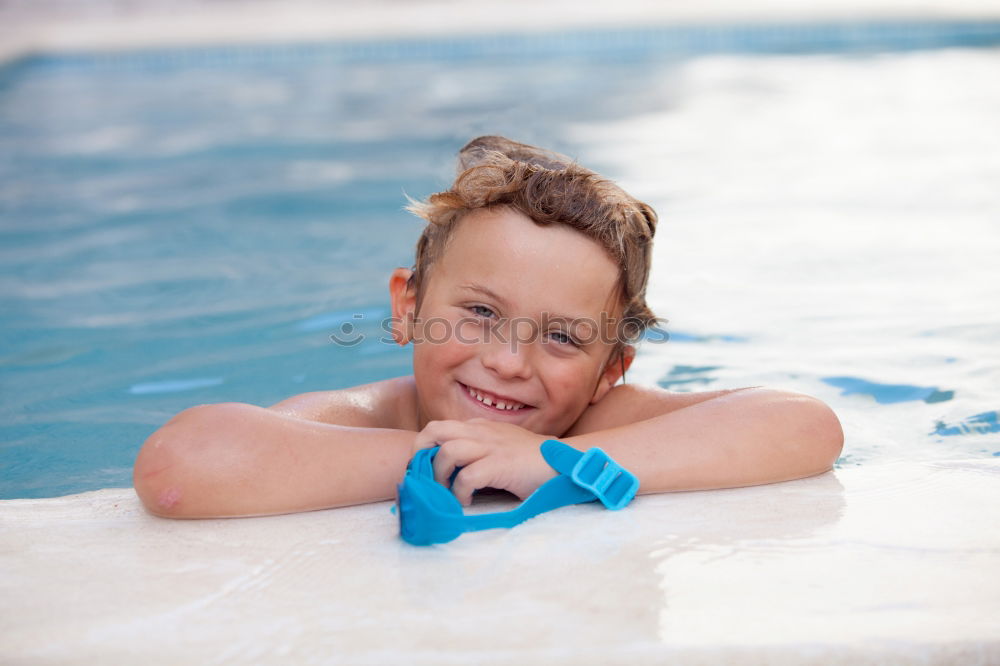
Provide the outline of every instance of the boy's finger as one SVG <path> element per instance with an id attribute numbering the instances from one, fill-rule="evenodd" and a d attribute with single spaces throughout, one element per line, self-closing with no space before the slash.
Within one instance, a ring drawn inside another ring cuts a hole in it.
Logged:
<path id="1" fill-rule="evenodd" d="M 449 488 L 452 475 L 457 468 L 464 468 L 482 457 L 483 453 L 482 445 L 470 440 L 456 439 L 447 441 L 438 452 L 433 461 L 434 475 L 437 482 Z"/>
<path id="2" fill-rule="evenodd" d="M 460 437 L 462 433 L 462 422 L 458 421 L 430 421 L 421 431 L 417 433 L 414 439 L 413 452 L 439 445 L 446 441 Z"/>
<path id="3" fill-rule="evenodd" d="M 452 488 L 452 492 L 463 506 L 470 506 L 472 499 L 472 495 L 477 490 L 489 486 L 491 481 L 488 472 L 488 466 L 484 460 L 478 460 L 462 468 L 456 477 Z"/>

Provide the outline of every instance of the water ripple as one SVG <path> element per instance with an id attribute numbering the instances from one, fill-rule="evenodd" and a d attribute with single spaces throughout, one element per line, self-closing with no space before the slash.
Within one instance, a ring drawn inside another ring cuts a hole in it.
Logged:
<path id="1" fill-rule="evenodd" d="M 657 382 L 659 386 L 669 389 L 679 386 L 691 384 L 709 384 L 715 380 L 715 376 L 710 374 L 713 371 L 720 369 L 721 366 L 699 366 L 677 365 L 672 368 L 668 374 Z"/>
<path id="2" fill-rule="evenodd" d="M 932 434 L 947 436 L 970 434 L 984 434 L 1000 432 L 1000 422 L 998 418 L 1000 412 L 992 411 L 974 415 L 956 423 L 948 424 L 938 421 Z"/>
<path id="3" fill-rule="evenodd" d="M 855 394 L 870 395 L 880 404 L 892 404 L 902 402 L 922 400 L 927 403 L 933 403 L 951 400 L 954 395 L 954 391 L 948 390 L 941 391 L 936 387 L 925 387 L 903 384 L 884 384 L 853 377 L 826 377 L 821 380 L 833 386 L 843 389 L 842 395 L 851 395 Z"/>
<path id="4" fill-rule="evenodd" d="M 195 389 L 221 385 L 224 381 L 223 377 L 205 377 L 203 378 L 197 378 L 157 381 L 140 383 L 132 385 L 128 390 L 129 393 L 138 395 L 180 392 Z"/>

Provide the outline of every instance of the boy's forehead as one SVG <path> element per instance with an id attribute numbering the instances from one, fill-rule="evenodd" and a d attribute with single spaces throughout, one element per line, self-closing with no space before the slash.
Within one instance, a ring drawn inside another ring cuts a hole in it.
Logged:
<path id="1" fill-rule="evenodd" d="M 615 308 L 618 300 L 619 274 L 617 265 L 600 245 L 580 232 L 564 225 L 540 226 L 523 214 L 508 208 L 474 210 L 457 223 L 434 272 L 453 288 L 487 291 L 504 299 L 516 298 L 519 306 L 577 317 L 597 315 Z"/>

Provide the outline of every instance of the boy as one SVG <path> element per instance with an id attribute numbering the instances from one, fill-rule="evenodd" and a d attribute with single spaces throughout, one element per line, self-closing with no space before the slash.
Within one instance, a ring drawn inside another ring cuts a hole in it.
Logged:
<path id="1" fill-rule="evenodd" d="M 634 342 L 655 319 L 644 300 L 656 214 L 612 183 L 558 155 L 499 137 L 480 137 L 459 152 L 459 175 L 451 189 L 410 207 L 429 222 L 418 243 L 414 269 L 396 269 L 389 280 L 394 338 L 399 345 L 413 344 L 413 375 L 343 390 L 302 394 L 266 408 L 234 403 L 196 406 L 180 413 L 149 438 L 136 458 L 134 488 L 150 512 L 180 518 L 262 515 L 318 509 L 391 499 L 414 450 L 440 444 L 434 463 L 435 477 L 444 483 L 460 467 L 451 490 L 466 505 L 476 489 L 490 487 L 509 491 L 522 499 L 555 474 L 539 453 L 540 442 L 555 437 L 583 451 L 597 445 L 640 479 L 640 493 L 756 485 L 808 476 L 828 471 L 840 453 L 844 439 L 838 419 L 826 405 L 808 396 L 758 388 L 680 394 L 617 383 L 634 358 Z"/>

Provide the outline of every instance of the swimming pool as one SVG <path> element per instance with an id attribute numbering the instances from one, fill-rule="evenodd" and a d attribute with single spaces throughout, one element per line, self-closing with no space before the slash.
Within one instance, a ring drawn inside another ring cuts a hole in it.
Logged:
<path id="1" fill-rule="evenodd" d="M 194 404 L 223 401 L 269 404 L 295 393 L 346 386 L 409 372 L 408 353 L 381 342 L 389 270 L 410 263 L 420 224 L 402 211 L 405 193 L 419 198 L 449 183 L 454 150 L 476 133 L 502 133 L 577 156 L 653 204 L 662 215 L 650 302 L 669 321 L 670 343 L 646 345 L 629 380 L 685 390 L 764 384 L 816 394 L 835 407 L 845 425 L 847 444 L 840 465 L 908 459 L 1000 456 L 997 386 L 1000 381 L 1000 267 L 1000 203 L 999 50 L 1000 28 L 994 24 L 888 24 L 583 33 L 529 37 L 57 56 L 21 61 L 0 70 L 0 391 L 0 498 L 42 497 L 131 484 L 131 464 L 144 438 L 175 413 Z M 336 346 L 328 336 L 348 328 L 367 337 L 358 346 Z"/>

